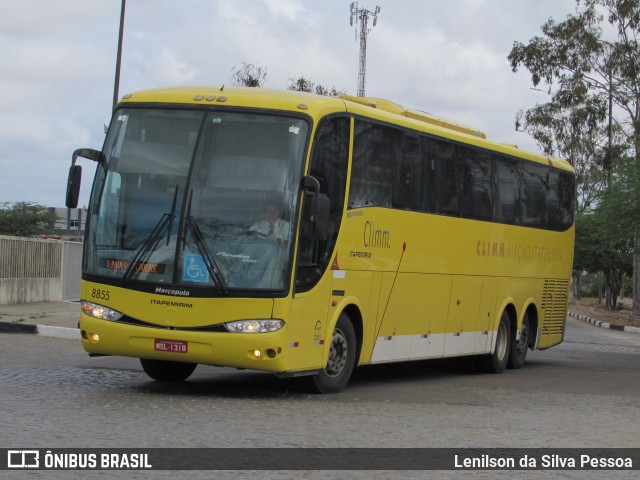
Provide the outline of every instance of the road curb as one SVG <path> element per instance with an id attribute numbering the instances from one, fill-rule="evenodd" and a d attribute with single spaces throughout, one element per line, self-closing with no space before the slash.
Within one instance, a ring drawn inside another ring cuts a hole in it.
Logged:
<path id="1" fill-rule="evenodd" d="M 589 323 L 593 325 L 601 328 L 605 328 L 613 330 L 622 331 L 636 334 L 640 333 L 640 328 L 636 327 L 625 326 L 619 325 L 613 325 L 607 322 L 603 322 L 589 317 L 584 315 L 578 314 L 572 312 L 568 312 L 568 315 L 576 319 Z"/>
<path id="2" fill-rule="evenodd" d="M 50 337 L 79 340 L 80 338 L 80 330 L 76 328 L 60 327 L 44 325 L 35 325 L 12 322 L 0 322 L 0 333 L 27 334 L 33 334 Z"/>

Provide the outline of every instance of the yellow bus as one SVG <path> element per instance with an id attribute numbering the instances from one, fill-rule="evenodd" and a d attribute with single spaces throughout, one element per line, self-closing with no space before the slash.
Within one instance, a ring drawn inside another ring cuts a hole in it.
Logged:
<path id="1" fill-rule="evenodd" d="M 97 161 L 86 228 L 82 276 L 80 325 L 83 347 L 89 354 L 138 357 L 146 374 L 157 381 L 183 381 L 201 364 L 268 371 L 283 377 L 306 376 L 309 387 L 324 394 L 344 389 L 355 367 L 370 364 L 471 355 L 485 371 L 496 373 L 523 366 L 528 349 L 547 349 L 563 340 L 573 249 L 574 172 L 567 162 L 520 151 L 516 147 L 488 141 L 478 130 L 381 99 L 343 96 L 334 98 L 289 91 L 219 87 L 186 87 L 140 91 L 124 97 L 115 110 L 102 151 L 81 148 L 74 152 L 67 190 L 67 206 L 76 207 L 81 175 L 78 156 Z"/>

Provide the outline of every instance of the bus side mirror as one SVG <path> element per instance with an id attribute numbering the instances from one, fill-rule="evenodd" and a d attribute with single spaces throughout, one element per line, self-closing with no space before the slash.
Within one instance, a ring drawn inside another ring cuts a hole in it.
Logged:
<path id="1" fill-rule="evenodd" d="M 69 170 L 66 197 L 66 206 L 69 208 L 76 208 L 78 203 L 81 182 L 82 168 L 80 165 L 72 165 Z"/>
<path id="2" fill-rule="evenodd" d="M 320 193 L 320 183 L 314 176 L 305 176 L 303 179 L 303 186 L 305 197 L 305 206 L 304 210 L 305 214 L 303 220 L 310 225 L 313 239 L 320 241 L 326 241 L 328 238 L 328 233 L 330 206 L 330 200 L 327 195 Z"/>
<path id="3" fill-rule="evenodd" d="M 73 153 L 72 158 L 72 165 L 75 165 L 77 158 L 80 157 L 88 159 L 96 162 L 102 165 L 105 163 L 105 158 L 104 154 L 100 151 L 93 149 L 85 148 L 76 149 Z"/>
<path id="4" fill-rule="evenodd" d="M 94 161 L 104 166 L 105 164 L 105 155 L 100 151 L 87 148 L 81 148 L 74 151 L 72 157 L 72 164 L 69 170 L 66 197 L 66 206 L 69 208 L 76 208 L 78 204 L 80 189 L 82 169 L 80 165 L 76 165 L 77 158 L 80 157 Z"/>

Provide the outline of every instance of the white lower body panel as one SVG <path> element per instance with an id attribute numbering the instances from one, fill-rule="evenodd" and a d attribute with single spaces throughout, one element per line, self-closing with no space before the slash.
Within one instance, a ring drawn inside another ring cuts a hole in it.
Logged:
<path id="1" fill-rule="evenodd" d="M 402 361 L 482 354 L 491 352 L 494 345 L 495 331 L 478 331 L 440 334 L 383 336 L 377 338 L 369 363 L 384 363 L 396 361 Z"/>

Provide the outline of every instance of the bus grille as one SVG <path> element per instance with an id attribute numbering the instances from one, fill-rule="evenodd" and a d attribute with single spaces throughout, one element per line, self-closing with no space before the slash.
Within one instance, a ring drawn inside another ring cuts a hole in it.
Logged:
<path id="1" fill-rule="evenodd" d="M 544 314 L 544 320 L 542 330 L 543 334 L 563 334 L 565 326 L 567 306 L 568 292 L 569 284 L 568 280 L 564 280 L 546 279 L 544 285 L 541 307 Z"/>

